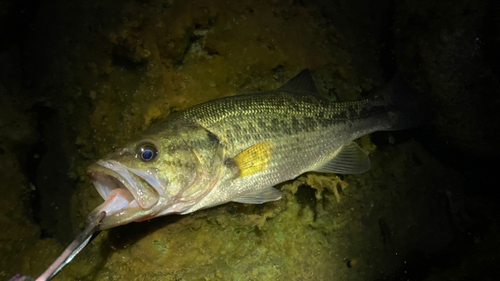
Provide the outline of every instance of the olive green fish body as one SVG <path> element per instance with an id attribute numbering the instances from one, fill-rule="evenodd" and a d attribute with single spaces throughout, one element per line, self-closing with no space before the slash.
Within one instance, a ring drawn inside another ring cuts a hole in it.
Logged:
<path id="1" fill-rule="evenodd" d="M 281 199 L 281 194 L 272 186 L 296 177 L 303 173 L 310 171 L 344 173 L 361 173 L 370 168 L 369 159 L 353 141 L 361 136 L 380 130 L 388 130 L 401 127 L 401 113 L 393 107 L 399 103 L 389 93 L 358 101 L 337 103 L 321 97 L 317 92 L 308 71 L 304 71 L 275 91 L 226 97 L 201 104 L 168 117 L 160 123 L 145 131 L 141 140 L 112 154 L 89 168 L 89 173 L 101 195 L 107 201 L 91 213 L 91 217 L 105 209 L 108 213 L 100 228 L 107 228 L 133 221 L 138 221 L 172 213 L 184 214 L 232 201 L 247 203 L 261 203 Z"/>

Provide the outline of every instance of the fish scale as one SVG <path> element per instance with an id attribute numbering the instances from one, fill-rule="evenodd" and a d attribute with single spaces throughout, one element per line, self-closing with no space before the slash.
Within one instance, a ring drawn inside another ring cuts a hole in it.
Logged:
<path id="1" fill-rule="evenodd" d="M 295 96 L 295 93 L 272 92 L 264 94 L 251 94 L 231 98 L 229 104 L 223 99 L 196 107 L 184 113 L 182 118 L 194 120 L 207 129 L 212 132 L 234 149 L 233 153 L 237 154 L 247 147 L 271 137 L 286 137 L 286 139 L 275 140 L 284 142 L 291 141 L 297 142 L 297 136 L 302 140 L 310 138 L 315 139 L 317 134 L 322 134 L 327 130 L 340 130 L 344 127 L 356 127 L 370 126 L 374 120 L 369 118 L 378 115 L 383 118 L 386 113 L 383 106 L 372 106 L 368 109 L 361 107 L 369 103 L 369 99 L 357 102 L 339 103 L 331 103 L 320 97 L 315 98 Z M 357 116 L 346 117 L 345 111 L 358 112 Z M 252 136 L 250 142 L 240 142 L 248 135 Z M 331 139 L 335 136 L 330 132 L 328 138 Z M 277 106 L 274 111 L 269 104 Z M 375 130 L 382 129 L 380 125 Z M 308 110 L 309 106 L 315 110 Z M 241 128 L 254 128 L 252 130 Z M 362 133 L 366 134 L 364 129 Z M 266 104 L 265 108 L 262 104 Z"/>

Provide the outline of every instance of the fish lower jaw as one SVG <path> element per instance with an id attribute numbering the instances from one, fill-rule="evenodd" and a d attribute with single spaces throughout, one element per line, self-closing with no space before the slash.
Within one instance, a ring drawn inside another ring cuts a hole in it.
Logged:
<path id="1" fill-rule="evenodd" d="M 190 203 L 186 202 L 179 202 L 173 203 L 171 202 L 167 203 L 159 202 L 159 205 L 163 205 L 165 207 L 159 207 L 160 211 L 151 216 L 151 218 L 163 216 L 173 214 L 178 214 L 182 215 L 187 214 L 192 212 L 189 211 L 191 208 L 195 203 L 194 202 Z"/>
<path id="2" fill-rule="evenodd" d="M 144 214 L 145 210 L 142 209 L 129 191 L 122 188 L 116 188 L 111 191 L 105 201 L 91 212 L 88 219 L 90 220 L 97 215 L 105 211 L 105 216 L 97 228 L 99 230 L 107 229 L 122 225 L 135 221 L 139 221 L 148 214 Z"/>
<path id="3" fill-rule="evenodd" d="M 134 199 L 132 195 L 128 190 L 121 188 L 116 188 L 111 191 L 106 199 L 104 203 L 103 203 L 97 208 L 101 211 L 105 211 L 107 214 L 111 214 L 119 212 L 124 209 L 130 207 L 139 207 L 138 203 Z"/>

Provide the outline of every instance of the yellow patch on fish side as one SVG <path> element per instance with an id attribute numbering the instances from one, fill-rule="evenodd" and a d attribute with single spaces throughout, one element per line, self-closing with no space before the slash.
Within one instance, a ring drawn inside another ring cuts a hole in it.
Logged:
<path id="1" fill-rule="evenodd" d="M 238 169 L 238 177 L 245 177 L 259 172 L 267 168 L 268 164 L 271 159 L 272 154 L 273 150 L 273 143 L 269 140 L 267 140 L 256 144 L 248 148 L 237 155 L 233 159 L 234 163 Z"/>

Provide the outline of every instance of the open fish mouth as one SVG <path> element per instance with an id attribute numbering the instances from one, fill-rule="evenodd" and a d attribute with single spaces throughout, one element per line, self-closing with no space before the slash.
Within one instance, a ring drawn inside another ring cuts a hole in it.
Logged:
<path id="1" fill-rule="evenodd" d="M 147 210 L 152 208 L 159 201 L 160 195 L 164 194 L 164 189 L 161 185 L 155 172 L 148 170 L 144 170 L 129 168 L 114 160 L 100 160 L 88 167 L 88 173 L 97 191 L 105 201 L 100 211 L 106 211 L 107 214 L 115 213 L 127 207 L 137 209 Z"/>

